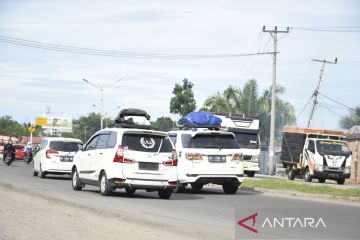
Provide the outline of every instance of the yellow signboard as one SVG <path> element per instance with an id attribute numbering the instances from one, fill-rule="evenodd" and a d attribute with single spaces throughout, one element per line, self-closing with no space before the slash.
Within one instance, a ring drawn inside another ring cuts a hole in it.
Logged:
<path id="1" fill-rule="evenodd" d="M 37 117 L 35 123 L 35 124 L 39 126 L 43 126 L 47 125 L 47 123 L 48 119 L 44 117 Z"/>
<path id="2" fill-rule="evenodd" d="M 28 129 L 30 132 L 33 132 L 37 129 L 33 126 L 29 126 Z"/>

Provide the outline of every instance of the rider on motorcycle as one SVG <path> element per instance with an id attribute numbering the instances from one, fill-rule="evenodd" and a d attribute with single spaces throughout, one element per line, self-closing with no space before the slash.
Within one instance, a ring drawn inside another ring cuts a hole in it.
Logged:
<path id="1" fill-rule="evenodd" d="M 14 161 L 15 159 L 15 147 L 13 146 L 11 141 L 8 142 L 8 143 L 4 145 L 3 158 L 3 160 L 4 162 L 8 154 L 11 154 L 11 161 Z"/>
<path id="2" fill-rule="evenodd" d="M 29 142 L 25 148 L 24 150 L 26 155 L 26 159 L 27 158 L 29 157 L 32 161 L 32 156 L 33 158 L 32 153 L 32 144 Z"/>

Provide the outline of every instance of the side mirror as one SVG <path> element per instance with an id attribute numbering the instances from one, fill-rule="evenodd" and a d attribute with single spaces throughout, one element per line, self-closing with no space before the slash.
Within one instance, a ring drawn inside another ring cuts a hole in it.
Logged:
<path id="1" fill-rule="evenodd" d="M 80 151 L 84 151 L 84 145 L 83 144 L 79 144 L 79 149 Z"/>

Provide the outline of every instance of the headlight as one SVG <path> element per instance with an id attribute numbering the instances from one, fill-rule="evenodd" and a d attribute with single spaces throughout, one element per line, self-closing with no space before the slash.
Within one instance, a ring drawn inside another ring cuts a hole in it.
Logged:
<path id="1" fill-rule="evenodd" d="M 345 167 L 345 174 L 351 173 L 351 167 L 349 166 L 347 167 Z"/>
<path id="2" fill-rule="evenodd" d="M 323 165 L 321 164 L 316 164 L 315 168 L 316 170 L 317 171 L 322 172 L 323 170 Z"/>
<path id="3" fill-rule="evenodd" d="M 251 159 L 252 162 L 258 162 L 259 160 L 259 155 L 253 155 Z"/>

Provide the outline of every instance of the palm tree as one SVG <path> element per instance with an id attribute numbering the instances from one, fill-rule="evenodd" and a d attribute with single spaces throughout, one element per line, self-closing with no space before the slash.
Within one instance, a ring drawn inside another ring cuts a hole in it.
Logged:
<path id="1" fill-rule="evenodd" d="M 344 116 L 340 121 L 340 124 L 341 128 L 345 129 L 349 129 L 354 126 L 359 126 L 360 124 L 360 106 L 358 106 L 354 109 L 351 109 L 351 111 L 349 115 L 348 116 Z"/>

